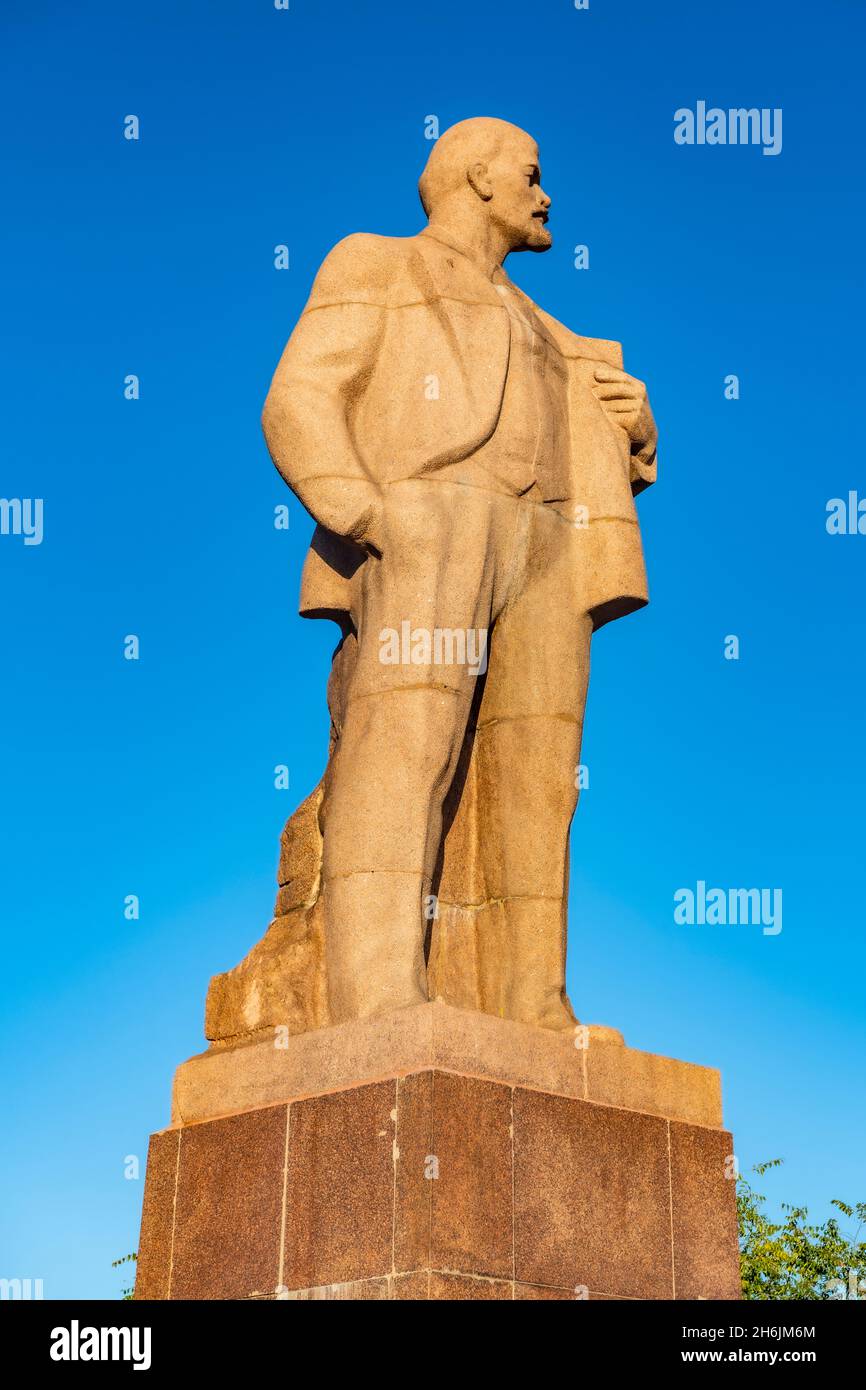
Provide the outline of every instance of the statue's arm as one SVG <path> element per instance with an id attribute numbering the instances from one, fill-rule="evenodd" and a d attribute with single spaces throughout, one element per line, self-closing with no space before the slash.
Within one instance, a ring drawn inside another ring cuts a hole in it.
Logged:
<path id="1" fill-rule="evenodd" d="M 382 496 L 354 446 L 349 426 L 352 407 L 371 375 L 385 323 L 382 255 L 379 238 L 358 235 L 339 243 L 323 263 L 306 307 L 284 351 L 273 378 L 262 415 L 263 433 L 276 468 L 316 521 L 329 530 L 362 543 L 376 544 Z"/>
<path id="2" fill-rule="evenodd" d="M 593 392 L 613 424 L 623 429 L 629 441 L 630 455 L 630 481 L 633 495 L 636 495 L 655 482 L 657 477 L 657 445 L 658 435 L 645 384 L 619 367 L 603 361 L 596 364 L 593 374 Z"/>
<path id="3" fill-rule="evenodd" d="M 536 305 L 534 309 L 549 329 L 564 356 L 586 360 L 594 367 L 592 389 L 612 422 L 624 430 L 630 442 L 630 479 L 633 496 L 639 493 L 657 480 L 657 430 L 644 383 L 623 371 L 622 345 L 615 341 L 585 337 L 575 333 Z"/>

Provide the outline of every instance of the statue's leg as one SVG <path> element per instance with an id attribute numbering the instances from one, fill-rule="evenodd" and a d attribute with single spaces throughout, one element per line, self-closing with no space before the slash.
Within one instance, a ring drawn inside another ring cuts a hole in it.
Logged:
<path id="1" fill-rule="evenodd" d="M 486 639 L 497 569 L 496 554 L 511 542 L 494 520 L 490 494 L 440 481 L 411 481 L 392 486 L 387 497 L 382 557 L 368 561 L 359 607 L 357 655 L 345 695 L 343 723 L 333 755 L 323 807 L 323 896 L 329 1004 L 334 1023 L 426 1000 L 424 900 L 429 895 L 441 839 L 443 803 L 454 776 L 479 672 L 470 657 Z"/>
<path id="2" fill-rule="evenodd" d="M 565 989 L 569 830 L 578 798 L 580 748 L 589 669 L 591 622 L 583 609 L 580 535 L 557 513 L 542 504 L 523 502 L 530 509 L 521 563 L 513 581 L 513 591 L 492 635 L 490 668 L 479 713 L 475 752 L 483 795 L 481 841 L 491 909 L 488 941 L 479 940 L 486 1007 L 501 1014 L 551 1028 L 570 1028 L 575 1022 Z"/>

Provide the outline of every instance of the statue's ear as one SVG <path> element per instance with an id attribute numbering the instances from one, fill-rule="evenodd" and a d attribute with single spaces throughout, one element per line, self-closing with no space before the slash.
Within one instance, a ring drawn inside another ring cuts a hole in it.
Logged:
<path id="1" fill-rule="evenodd" d="M 489 179 L 488 166 L 480 161 L 471 165 L 467 170 L 467 180 L 475 193 L 486 202 L 493 196 L 493 189 Z"/>

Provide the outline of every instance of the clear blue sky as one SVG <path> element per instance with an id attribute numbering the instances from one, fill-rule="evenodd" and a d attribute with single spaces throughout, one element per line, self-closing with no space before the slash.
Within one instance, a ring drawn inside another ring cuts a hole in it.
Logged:
<path id="1" fill-rule="evenodd" d="M 419 4 L 295 1 L 282 13 L 266 0 L 177 0 L 139 5 L 45 3 L 4 13 L 1 105 L 4 136 L 2 497 L 44 497 L 44 543 L 2 535 L 2 774 L 3 1068 L 0 1275 L 44 1278 L 46 1296 L 116 1296 L 123 1281 L 109 1262 L 136 1245 L 143 1182 L 124 1179 L 124 1159 L 167 1122 L 172 1069 L 200 1047 L 207 978 L 241 959 L 270 919 L 279 828 L 322 771 L 328 735 L 323 692 L 336 629 L 296 618 L 298 577 L 312 525 L 293 498 L 289 533 L 273 530 L 273 507 L 288 498 L 260 438 L 259 413 L 273 368 L 325 252 L 350 231 L 412 234 L 423 222 L 414 185 L 427 154 L 424 117 L 506 116 L 538 136 L 555 248 L 508 263 L 513 277 L 548 310 L 580 332 L 623 340 L 628 368 L 648 382 L 661 432 L 660 483 L 640 500 L 652 594 L 651 608 L 603 630 L 596 641 L 584 755 L 591 776 L 573 831 L 570 992 L 580 1017 L 621 1027 L 630 1045 L 719 1067 L 741 1166 L 781 1154 L 787 1165 L 766 1189 L 828 1215 L 830 1198 L 865 1199 L 863 825 L 864 537 L 826 535 L 826 501 L 866 487 L 861 423 L 863 366 L 862 4 L 847 2 L 593 0 L 585 13 L 566 0 Z M 712 886 L 782 888 L 783 931 L 674 924 L 673 893 L 702 879 Z M 783 150 L 675 145 L 673 112 L 697 104 L 783 108 Z M 140 635 L 141 661 L 123 660 L 125 634 Z M 590 245 L 590 271 L 572 268 L 574 244 Z M 274 764 L 290 766 L 291 790 L 273 789 Z M 124 896 L 140 894 L 141 920 L 124 920 Z M 123 400 L 126 374 L 140 375 L 141 400 Z M 275 244 L 289 244 L 291 270 L 273 269 Z M 725 635 L 740 636 L 740 661 L 723 659 Z M 122 138 L 127 114 L 142 122 L 137 144 Z M 739 375 L 740 400 L 724 400 L 724 377 Z"/>

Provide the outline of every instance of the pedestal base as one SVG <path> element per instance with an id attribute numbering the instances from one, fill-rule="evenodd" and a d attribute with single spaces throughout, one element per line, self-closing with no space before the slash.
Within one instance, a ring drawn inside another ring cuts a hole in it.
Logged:
<path id="1" fill-rule="evenodd" d="M 603 1031 L 580 1050 L 572 1038 L 431 1004 L 380 1019 L 288 1039 L 285 1049 L 263 1039 L 244 1048 L 211 1051 L 178 1069 L 173 1126 L 151 1137 L 136 1285 L 137 1299 L 703 1299 L 740 1297 L 731 1136 L 721 1128 L 718 1072 L 630 1050 Z M 314 1065 L 316 1058 L 341 1078 L 328 1087 Z M 242 1110 L 235 1102 L 257 1088 L 264 1098 Z M 373 1061 L 358 1056 L 358 1037 L 373 1045 Z M 368 1076 L 370 1067 L 385 1066 L 390 1075 Z"/>

